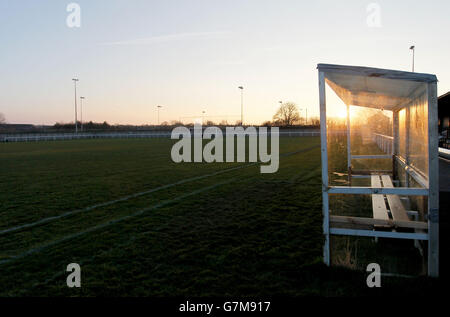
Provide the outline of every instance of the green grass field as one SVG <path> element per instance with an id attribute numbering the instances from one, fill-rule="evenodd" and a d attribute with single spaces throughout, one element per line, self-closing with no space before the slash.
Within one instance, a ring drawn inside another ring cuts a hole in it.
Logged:
<path id="1" fill-rule="evenodd" d="M 287 138 L 280 138 L 280 168 L 276 174 L 261 174 L 257 163 L 173 163 L 169 155 L 173 140 L 163 139 L 121 140 L 94 140 L 0 144 L 0 296 L 266 296 L 399 294 L 418 294 L 433 287 L 437 282 L 424 278 L 383 280 L 383 289 L 367 289 L 365 272 L 336 267 L 328 268 L 322 264 L 322 235 L 320 138 Z M 82 288 L 66 287 L 66 265 L 73 262 L 81 264 Z"/>

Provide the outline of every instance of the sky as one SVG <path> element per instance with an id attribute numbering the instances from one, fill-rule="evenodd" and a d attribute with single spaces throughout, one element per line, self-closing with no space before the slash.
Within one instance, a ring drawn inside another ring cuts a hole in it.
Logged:
<path id="1" fill-rule="evenodd" d="M 241 106 L 241 92 L 237 86 L 244 86 L 244 123 L 257 124 L 272 118 L 281 100 L 295 102 L 302 110 L 300 115 L 319 116 L 317 63 L 326 63 L 375 67 L 410 71 L 412 66 L 411 45 L 415 45 L 415 71 L 438 75 L 438 95 L 450 91 L 450 0 L 412 1 L 374 1 L 352 0 L 343 1 L 255 0 L 75 0 L 80 8 L 80 27 L 69 27 L 67 23 L 69 0 L 0 0 L 0 111 L 9 123 L 51 124 L 74 121 L 74 90 L 72 78 L 78 77 L 78 96 L 83 95 L 83 121 L 107 122 L 111 124 L 157 124 L 157 106 L 161 104 L 160 121 L 184 120 L 204 116 L 213 120 L 239 121 Z M 335 96 L 330 96 L 328 103 L 340 103 Z"/>

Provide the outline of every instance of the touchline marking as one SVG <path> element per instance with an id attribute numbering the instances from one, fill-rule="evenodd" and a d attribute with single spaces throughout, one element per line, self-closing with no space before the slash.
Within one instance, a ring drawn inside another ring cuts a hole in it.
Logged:
<path id="1" fill-rule="evenodd" d="M 249 165 L 240 166 L 223 170 L 209 174 L 193 177 L 169 184 L 165 185 L 149 190 L 125 196 L 121 198 L 79 209 L 67 212 L 57 216 L 48 217 L 32 223 L 17 226 L 0 231 L 0 236 L 6 234 L 10 233 L 24 229 L 30 228 L 50 222 L 56 220 L 76 214 L 83 212 L 89 211 L 97 208 L 109 206 L 111 205 L 148 194 L 179 185 L 193 181 L 202 179 L 218 175 L 223 173 L 242 168 L 251 166 Z"/>
<path id="2" fill-rule="evenodd" d="M 186 183 L 207 178 L 243 168 L 250 167 L 257 164 L 261 164 L 261 162 L 254 162 L 256 163 L 247 164 L 231 168 L 225 169 L 212 173 L 200 176 L 193 177 L 169 184 L 165 185 L 149 190 L 133 194 L 120 198 L 106 202 L 75 210 L 67 212 L 57 216 L 53 216 L 42 219 L 35 222 L 17 226 L 11 228 L 5 229 L 0 231 L 0 236 L 7 234 L 41 225 L 63 218 L 83 212 L 89 211 L 97 208 L 109 206 L 114 204 L 145 195 L 169 188 Z M 313 146 L 305 149 L 292 152 L 281 154 L 280 157 L 285 157 L 304 152 L 318 147 L 320 146 Z"/>
<path id="3" fill-rule="evenodd" d="M 164 201 L 151 207 L 145 208 L 138 211 L 129 215 L 114 219 L 99 225 L 90 228 L 64 237 L 60 239 L 40 246 L 35 248 L 30 249 L 24 252 L 10 258 L 6 259 L 0 261 L 0 265 L 8 264 L 14 261 L 25 257 L 34 253 L 39 252 L 53 246 L 58 244 L 81 236 L 107 227 L 118 223 L 141 215 L 146 212 L 168 205 L 186 198 L 232 182 L 236 179 L 234 178 L 229 179 L 229 180 L 199 189 L 191 192 L 187 194 L 181 195 L 173 199 Z"/>

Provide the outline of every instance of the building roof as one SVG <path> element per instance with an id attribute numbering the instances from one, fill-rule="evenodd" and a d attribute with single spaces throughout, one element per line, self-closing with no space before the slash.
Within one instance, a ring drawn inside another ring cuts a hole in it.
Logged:
<path id="1" fill-rule="evenodd" d="M 445 98 L 450 97 L 450 91 L 438 97 L 438 99 L 442 99 Z"/>

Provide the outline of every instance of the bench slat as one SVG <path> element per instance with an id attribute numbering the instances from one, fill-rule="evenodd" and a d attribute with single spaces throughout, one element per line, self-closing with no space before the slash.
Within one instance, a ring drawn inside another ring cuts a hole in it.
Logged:
<path id="1" fill-rule="evenodd" d="M 384 198 L 382 194 L 373 194 L 372 197 L 373 214 L 373 218 L 378 219 L 389 220 L 389 218 Z M 371 186 L 377 188 L 382 188 L 381 184 L 380 177 L 377 175 L 371 175 Z"/>
<path id="2" fill-rule="evenodd" d="M 398 195 L 386 195 L 391 212 L 392 216 L 394 220 L 405 221 L 410 221 L 403 204 L 402 204 Z M 383 175 L 381 176 L 383 183 L 383 187 L 392 188 L 394 187 L 392 183 L 392 181 L 389 175 Z"/>

